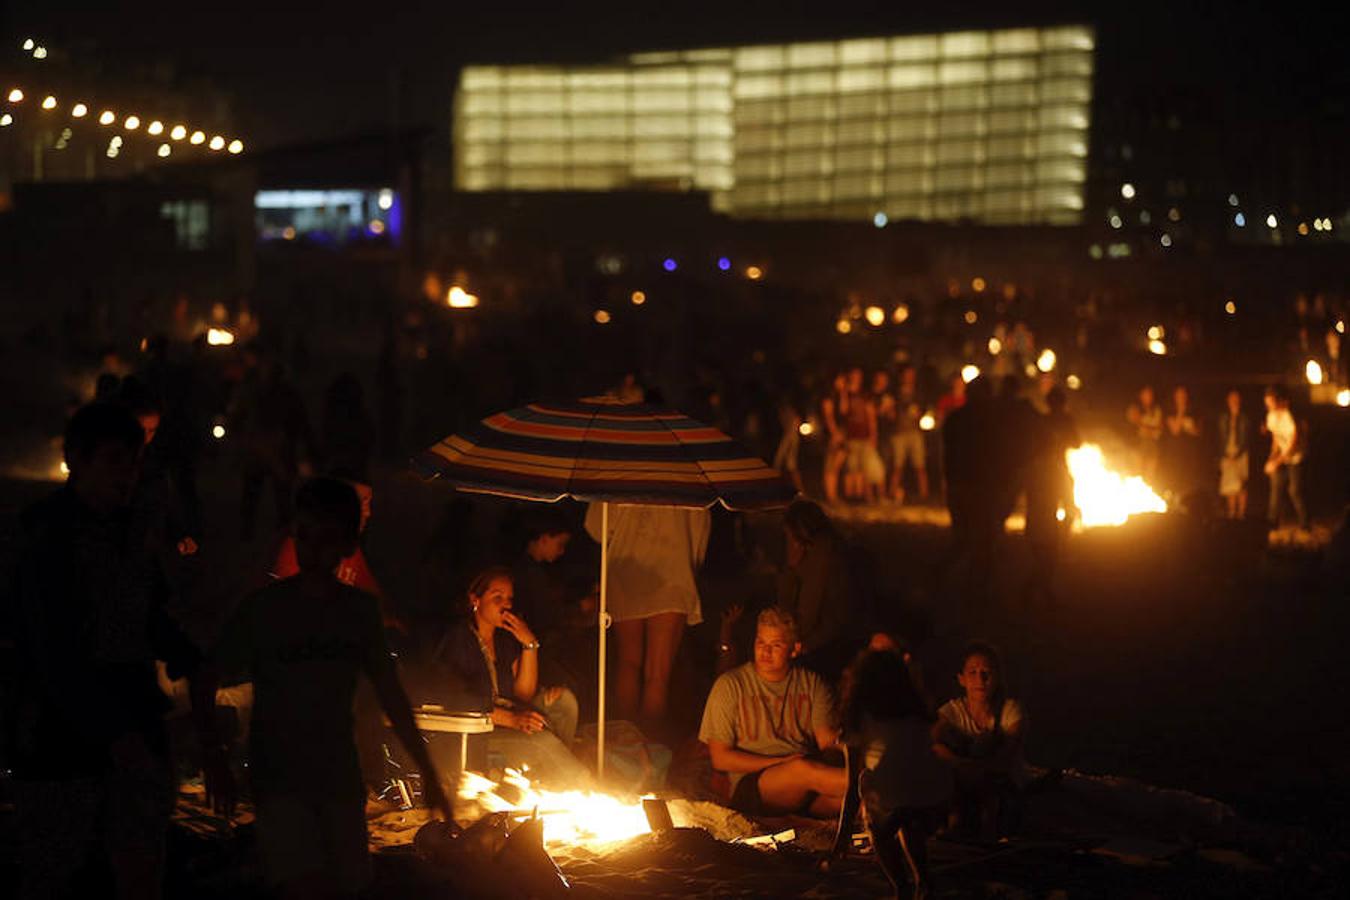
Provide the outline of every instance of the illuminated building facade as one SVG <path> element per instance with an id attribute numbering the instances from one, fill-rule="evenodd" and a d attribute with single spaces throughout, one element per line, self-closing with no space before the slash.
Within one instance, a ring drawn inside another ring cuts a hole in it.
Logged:
<path id="1" fill-rule="evenodd" d="M 1077 224 L 1082 215 L 1092 89 L 1094 34 L 1087 26 L 1058 26 L 635 54 L 613 64 L 590 66 L 470 66 L 463 71 L 455 98 L 455 185 L 463 191 L 595 191 L 645 189 L 707 191 L 715 209 L 737 217 L 781 219 L 968 221 L 990 224 Z"/>

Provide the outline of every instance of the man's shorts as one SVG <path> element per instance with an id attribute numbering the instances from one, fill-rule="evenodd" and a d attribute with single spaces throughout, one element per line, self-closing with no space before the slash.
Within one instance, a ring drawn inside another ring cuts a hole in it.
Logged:
<path id="1" fill-rule="evenodd" d="M 917 470 L 926 468 L 926 451 L 924 437 L 922 431 L 899 432 L 891 437 L 892 449 L 892 465 L 898 469 L 902 469 L 907 461 Z"/>
<path id="2" fill-rule="evenodd" d="M 256 828 L 266 881 L 274 886 L 321 878 L 336 892 L 356 893 L 369 885 L 372 879 L 364 805 L 360 797 L 341 799 L 319 799 L 293 794 L 281 794 L 256 798 Z"/>
<path id="3" fill-rule="evenodd" d="M 744 774 L 734 788 L 730 800 L 730 804 L 732 808 L 747 815 L 756 816 L 765 814 L 758 786 L 759 778 L 763 770 Z"/>

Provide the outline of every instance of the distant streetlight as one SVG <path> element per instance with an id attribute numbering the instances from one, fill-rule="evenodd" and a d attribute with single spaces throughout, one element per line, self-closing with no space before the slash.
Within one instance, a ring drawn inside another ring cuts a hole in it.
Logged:
<path id="1" fill-rule="evenodd" d="M 1122 185 L 1120 190 L 1122 198 L 1128 200 L 1133 199 L 1136 195 L 1136 187 L 1131 183 L 1127 182 Z"/>

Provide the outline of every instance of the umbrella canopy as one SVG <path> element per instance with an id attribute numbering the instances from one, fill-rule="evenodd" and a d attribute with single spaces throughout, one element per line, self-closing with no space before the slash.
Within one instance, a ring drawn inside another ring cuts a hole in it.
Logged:
<path id="1" fill-rule="evenodd" d="M 796 492 L 779 474 L 720 431 L 674 411 L 646 404 L 625 404 L 603 398 L 564 403 L 537 403 L 493 415 L 442 441 L 416 457 L 413 464 L 428 477 L 442 477 L 462 490 L 548 502 L 570 497 L 583 501 L 704 508 L 719 502 L 733 510 L 769 509 L 788 505 Z"/>

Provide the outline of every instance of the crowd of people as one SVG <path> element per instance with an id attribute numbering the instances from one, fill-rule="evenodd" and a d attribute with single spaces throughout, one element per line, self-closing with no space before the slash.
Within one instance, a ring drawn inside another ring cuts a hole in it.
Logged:
<path id="1" fill-rule="evenodd" d="M 400 410 L 392 399 L 371 412 L 360 379 L 346 372 L 328 383 L 316 429 L 279 353 L 246 346 L 224 368 L 208 363 L 199 343 L 186 363 L 170 363 L 167 341 L 148 339 L 140 367 L 108 366 L 94 402 L 72 412 L 63 441 L 69 482 L 25 514 L 9 619 L 13 738 L 6 749 L 23 836 L 26 897 L 78 892 L 93 848 L 125 896 L 153 896 L 163 875 L 174 775 L 164 715 L 174 699 L 191 710 L 194 762 L 220 811 L 234 807 L 243 752 L 267 880 L 298 896 L 359 889 L 370 880 L 364 804 L 384 786 L 393 738 L 421 776 L 422 802 L 450 817 L 446 788 L 459 753 L 418 733 L 412 709 L 423 701 L 487 716 L 494 726 L 474 763 L 492 769 L 528 767 L 542 781 L 572 787 L 594 784 L 580 752 L 589 700 L 597 695 L 595 579 L 564 563 L 607 533 L 613 644 L 610 715 L 665 743 L 686 741 L 674 712 L 690 630 L 705 619 L 700 573 L 716 539 L 712 513 L 651 507 L 589 508 L 582 523 L 550 511 L 522 516 L 504 546 L 479 546 L 465 498 L 451 499 L 425 547 L 417 597 L 390 596 L 361 546 L 372 515 L 373 467 L 380 454 L 399 448 Z M 927 881 L 924 841 L 936 831 L 994 836 L 1015 831 L 1029 782 L 1023 750 L 1027 722 L 992 647 L 975 643 L 963 654 L 951 698 L 940 704 L 824 507 L 801 498 L 783 516 L 784 552 L 773 601 L 746 620 L 744 603 L 722 610 L 714 665 L 695 680 L 711 792 L 750 815 L 846 816 L 856 800 L 888 875 L 919 892 Z M 1035 564 L 1024 592 L 1049 596 L 1073 494 L 1065 455 L 1082 437 L 1055 377 L 1023 378 L 1020 368 L 950 379 L 941 395 L 909 364 L 870 373 L 854 366 L 834 376 L 817 405 L 778 404 L 781 439 L 773 463 L 802 491 L 801 441 L 818 421 L 825 447 L 820 481 L 826 504 L 946 500 L 965 595 L 988 593 L 994 544 L 1010 511 L 1022 502 Z M 1244 518 L 1257 433 L 1269 435 L 1270 521 L 1278 522 L 1287 500 L 1301 528 L 1308 524 L 1303 469 L 1309 431 L 1282 388 L 1268 389 L 1258 424 L 1231 390 L 1218 416 L 1197 410 L 1186 387 L 1175 388 L 1165 409 L 1149 386 L 1126 411 L 1142 474 L 1180 499 L 1215 491 L 1228 517 Z M 239 478 L 236 535 L 255 543 L 265 494 L 280 535 L 267 566 L 209 641 L 189 638 L 170 601 L 215 576 L 203 561 L 205 505 L 197 482 L 212 434 L 230 436 Z M 1007 359 L 1030 359 L 1035 344 L 1026 326 L 1004 333 Z M 708 420 L 736 433 L 719 392 L 709 392 Z M 381 398 L 398 397 L 397 380 L 380 364 Z M 1341 358 L 1332 327 L 1325 340 L 1331 365 Z M 619 392 L 643 398 L 633 378 Z"/>

